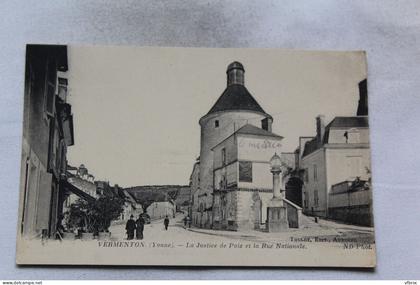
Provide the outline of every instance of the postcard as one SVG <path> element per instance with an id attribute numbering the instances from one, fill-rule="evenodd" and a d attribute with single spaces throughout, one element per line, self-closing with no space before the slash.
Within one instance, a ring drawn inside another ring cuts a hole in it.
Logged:
<path id="1" fill-rule="evenodd" d="M 362 51 L 307 51 L 272 49 L 148 48 L 138 47 L 51 45 L 27 45 L 25 74 L 19 217 L 16 264 L 65 265 L 249 266 L 375 267 L 376 259 L 372 202 L 371 161 L 369 133 L 366 53 Z"/>

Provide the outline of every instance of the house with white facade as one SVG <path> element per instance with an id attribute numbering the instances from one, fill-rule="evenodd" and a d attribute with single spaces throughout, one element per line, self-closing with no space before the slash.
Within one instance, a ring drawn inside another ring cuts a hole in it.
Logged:
<path id="1" fill-rule="evenodd" d="M 346 205 L 331 202 L 336 200 L 333 193 L 342 193 L 342 189 L 334 191 L 338 184 L 347 184 L 356 181 L 366 181 L 370 180 L 370 163 L 369 125 L 367 116 L 340 117 L 336 117 L 325 127 L 323 115 L 316 118 L 317 130 L 316 137 L 305 143 L 301 166 L 304 171 L 303 199 L 304 203 L 303 211 L 305 213 L 317 216 L 334 218 L 335 207 L 358 208 L 354 211 L 371 212 L 371 190 L 367 189 L 363 200 L 356 202 L 347 201 Z"/>
<path id="2" fill-rule="evenodd" d="M 273 133 L 249 124 L 247 124 L 239 129 L 230 136 L 218 144 L 213 148 L 214 160 L 213 171 L 214 175 L 213 210 L 213 228 L 218 229 L 240 230 L 257 229 L 267 220 L 267 207 L 273 195 L 272 184 L 272 175 L 270 171 L 270 159 L 276 153 L 280 153 L 282 137 Z"/>

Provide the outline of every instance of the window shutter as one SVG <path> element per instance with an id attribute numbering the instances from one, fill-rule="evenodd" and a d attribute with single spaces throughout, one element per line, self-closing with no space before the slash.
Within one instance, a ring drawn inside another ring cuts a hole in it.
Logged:
<path id="1" fill-rule="evenodd" d="M 252 182 L 252 162 L 248 161 L 240 161 L 239 164 L 239 181 L 244 182 Z"/>
<path id="2" fill-rule="evenodd" d="M 50 116 L 53 116 L 54 114 L 54 108 L 55 100 L 54 96 L 55 90 L 55 86 L 49 82 L 47 82 L 46 91 L 46 96 L 45 109 L 46 113 Z"/>
<path id="3" fill-rule="evenodd" d="M 51 60 L 47 63 L 46 77 L 45 88 L 45 92 L 44 96 L 45 100 L 44 105 L 45 103 L 45 112 L 50 116 L 54 116 L 54 110 L 55 98 L 56 88 L 57 74 L 57 70 L 55 61 Z"/>
<path id="4" fill-rule="evenodd" d="M 68 80 L 66 78 L 58 77 L 58 90 L 57 88 L 58 96 L 65 102 L 66 102 L 67 94 L 67 90 Z"/>

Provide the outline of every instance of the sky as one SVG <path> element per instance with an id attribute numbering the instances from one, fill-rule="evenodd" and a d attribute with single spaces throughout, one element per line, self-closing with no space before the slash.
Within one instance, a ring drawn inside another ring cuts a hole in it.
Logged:
<path id="1" fill-rule="evenodd" d="M 366 77 L 366 61 L 364 52 L 319 52 L 266 49 L 145 48 L 131 47 L 70 46 L 68 50 L 69 64 L 69 102 L 72 106 L 74 121 L 75 145 L 68 148 L 69 165 L 78 166 L 83 163 L 96 178 L 125 187 L 140 185 L 171 184 L 187 185 L 193 165 L 200 152 L 200 132 L 199 119 L 207 113 L 226 87 L 226 67 L 233 61 L 240 61 L 245 67 L 245 86 L 265 111 L 273 116 L 273 132 L 284 137 L 283 152 L 290 152 L 296 150 L 299 136 L 315 136 L 315 116 L 324 114 L 327 123 L 336 116 L 355 116 L 359 98 L 358 83 Z"/>

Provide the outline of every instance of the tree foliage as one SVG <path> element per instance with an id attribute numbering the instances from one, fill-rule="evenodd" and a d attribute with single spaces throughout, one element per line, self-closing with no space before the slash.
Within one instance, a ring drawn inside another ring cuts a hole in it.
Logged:
<path id="1" fill-rule="evenodd" d="M 137 202 L 138 203 L 142 206 L 143 212 L 147 212 L 147 209 L 152 203 L 157 202 L 167 201 L 171 200 L 175 200 L 178 194 L 178 190 L 174 190 L 168 191 L 165 189 L 146 189 L 148 190 L 143 190 L 135 195 L 135 198 Z"/>
<path id="2" fill-rule="evenodd" d="M 74 226 L 86 228 L 87 232 L 92 232 L 107 231 L 112 221 L 118 218 L 123 211 L 124 200 L 118 197 L 101 197 L 95 200 L 87 201 L 82 199 L 78 199 L 72 206 L 71 204 L 69 220 Z"/>

